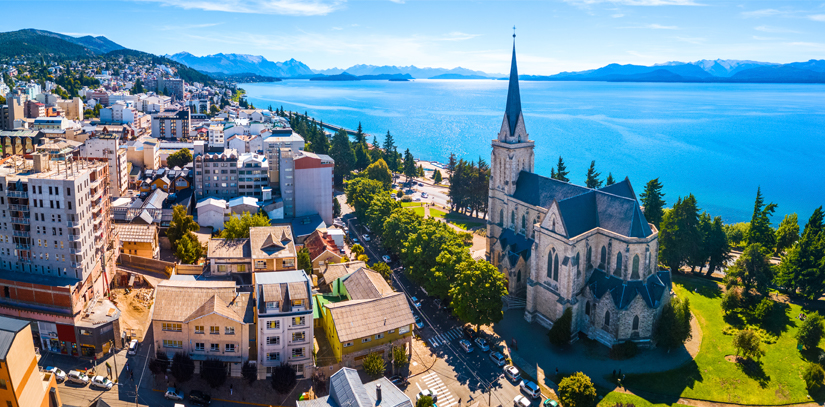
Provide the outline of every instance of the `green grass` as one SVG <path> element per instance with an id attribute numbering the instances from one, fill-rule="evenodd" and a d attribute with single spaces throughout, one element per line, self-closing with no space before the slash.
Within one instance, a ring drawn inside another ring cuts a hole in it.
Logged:
<path id="1" fill-rule="evenodd" d="M 420 206 L 421 204 L 421 202 L 401 202 L 401 207 L 411 207 Z"/>
<path id="2" fill-rule="evenodd" d="M 486 224 L 482 222 L 473 221 L 474 218 L 469 218 L 462 215 L 453 213 L 448 214 L 444 215 L 444 219 L 453 224 L 465 230 L 469 230 L 476 227 L 480 227 Z"/>
<path id="3" fill-rule="evenodd" d="M 416 215 L 423 217 L 424 217 L 425 213 L 425 208 L 420 206 L 416 206 L 418 207 L 408 207 L 408 209 L 413 211 Z"/>
<path id="4" fill-rule="evenodd" d="M 611 392 L 606 394 L 603 399 L 599 401 L 598 406 L 601 407 L 613 407 L 620 402 L 626 405 L 626 404 L 630 403 L 637 407 L 661 407 L 682 406 L 682 404 L 654 403 L 648 401 L 638 396 L 630 394 L 615 392 Z M 598 395 L 602 395 L 601 390 Z"/>
<path id="5" fill-rule="evenodd" d="M 722 332 L 728 326 L 742 328 L 746 323 L 737 315 L 725 316 L 721 308 L 722 292 L 715 282 L 676 275 L 674 279 L 674 291 L 682 298 L 688 298 L 703 333 L 700 351 L 694 360 L 679 368 L 665 372 L 635 375 L 627 375 L 626 384 L 629 389 L 639 391 L 713 401 L 763 405 L 796 403 L 810 401 L 801 373 L 807 361 L 798 350 L 794 336 L 800 324 L 796 316 L 804 310 L 798 305 L 776 304 L 765 330 L 778 337 L 774 344 L 762 344 L 766 354 L 756 367 L 746 369 L 742 365 L 727 361 L 725 357 L 736 353 L 732 344 L 733 337 Z M 825 399 L 825 392 L 820 390 L 811 395 L 818 401 Z"/>
<path id="6" fill-rule="evenodd" d="M 436 218 L 443 218 L 447 213 L 446 211 L 430 208 L 429 212 L 431 217 Z"/>

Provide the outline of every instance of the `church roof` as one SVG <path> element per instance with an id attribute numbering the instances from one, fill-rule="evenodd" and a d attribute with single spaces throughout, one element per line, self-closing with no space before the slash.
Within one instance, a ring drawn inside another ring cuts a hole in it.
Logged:
<path id="1" fill-rule="evenodd" d="M 610 294 L 612 300 L 617 309 L 626 309 L 638 294 L 650 308 L 655 308 L 659 306 L 663 293 L 670 290 L 671 279 L 670 278 L 670 272 L 664 270 L 649 276 L 646 280 L 624 281 L 618 277 L 606 273 L 600 269 L 594 269 L 590 277 L 587 282 L 587 286 L 596 299 L 600 299 L 606 294 Z"/>
<path id="2" fill-rule="evenodd" d="M 527 262 L 529 261 L 531 255 L 531 251 L 533 243 L 533 239 L 529 239 L 523 235 L 516 233 L 510 229 L 504 229 L 499 236 L 499 243 L 502 248 L 502 250 L 507 256 L 511 266 L 516 266 L 518 262 L 518 258 L 521 257 Z"/>
<path id="3" fill-rule="evenodd" d="M 509 124 L 510 135 L 514 135 L 518 120 L 522 110 L 521 108 L 520 93 L 518 79 L 518 75 L 516 59 L 515 43 L 514 41 L 508 91 L 507 103 L 505 111 Z"/>

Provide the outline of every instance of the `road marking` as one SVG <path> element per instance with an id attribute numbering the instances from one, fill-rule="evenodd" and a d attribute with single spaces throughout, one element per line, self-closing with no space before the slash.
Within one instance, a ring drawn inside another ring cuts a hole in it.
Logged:
<path id="1" fill-rule="evenodd" d="M 416 386 L 418 387 L 420 392 L 423 391 L 423 390 L 419 384 L 420 383 L 416 382 Z"/>
<path id="2" fill-rule="evenodd" d="M 447 392 L 447 396 L 440 398 L 439 400 L 443 402 L 448 402 L 453 401 L 455 400 L 453 396 L 448 393 Z"/>
<path id="3" fill-rule="evenodd" d="M 456 402 L 454 402 L 449 404 L 443 405 L 440 406 L 442 407 L 451 407 L 459 404 Z"/>
<path id="4" fill-rule="evenodd" d="M 433 371 L 434 372 L 431 372 L 423 376 L 424 377 L 438 376 L 437 375 L 437 373 Z"/>

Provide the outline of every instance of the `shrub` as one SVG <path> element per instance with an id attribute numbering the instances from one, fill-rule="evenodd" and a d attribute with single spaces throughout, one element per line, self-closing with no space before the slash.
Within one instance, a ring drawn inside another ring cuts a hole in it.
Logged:
<path id="1" fill-rule="evenodd" d="M 273 368 L 271 379 L 272 386 L 275 391 L 281 394 L 285 394 L 291 391 L 297 382 L 297 376 L 295 370 L 285 362 L 280 365 Z"/>
<path id="2" fill-rule="evenodd" d="M 738 288 L 732 288 L 727 290 L 723 297 L 721 305 L 722 308 L 725 313 L 728 314 L 742 307 L 742 299 L 741 290 Z"/>
<path id="3" fill-rule="evenodd" d="M 564 378 L 559 384 L 558 390 L 558 394 L 562 405 L 566 407 L 590 407 L 594 405 L 596 400 L 597 395 L 596 390 L 590 378 L 581 372 L 577 372 L 572 375 Z"/>
<path id="4" fill-rule="evenodd" d="M 548 333 L 548 336 L 551 344 L 558 346 L 563 346 L 569 343 L 572 332 L 571 333 L 572 325 L 572 308 L 567 308 L 563 313 L 563 314 L 553 325 Z"/>
<path id="5" fill-rule="evenodd" d="M 169 366 L 170 361 L 166 353 L 158 350 L 155 357 L 149 363 L 149 367 L 150 371 L 154 374 L 158 374 L 166 372 Z"/>
<path id="6" fill-rule="evenodd" d="M 806 383 L 807 388 L 812 390 L 815 389 L 822 384 L 823 380 L 825 380 L 825 372 L 822 367 L 818 364 L 814 363 L 809 363 L 804 370 L 803 377 Z"/>
<path id="7" fill-rule="evenodd" d="M 737 356 L 741 353 L 743 358 L 747 359 L 754 358 L 758 359 L 766 353 L 761 346 L 761 340 L 755 331 L 747 329 L 738 332 L 734 338 L 733 345 L 737 351 Z"/>
<path id="8" fill-rule="evenodd" d="M 373 352 L 366 356 L 363 361 L 363 365 L 365 372 L 371 376 L 375 377 L 383 375 L 385 370 L 385 363 L 383 358 L 381 354 Z"/>
<path id="9" fill-rule="evenodd" d="M 403 191 L 399 190 L 396 193 L 397 198 L 403 198 L 404 194 Z"/>
<path id="10" fill-rule="evenodd" d="M 195 366 L 194 362 L 188 354 L 183 352 L 178 352 L 173 356 L 171 368 L 171 374 L 178 382 L 183 383 L 191 379 L 194 373 Z"/>
<path id="11" fill-rule="evenodd" d="M 796 337 L 798 343 L 807 349 L 813 349 L 817 347 L 823 336 L 823 320 L 822 316 L 815 312 L 816 313 L 809 314 L 798 330 Z"/>
<path id="12" fill-rule="evenodd" d="M 772 300 L 766 297 L 762 299 L 760 303 L 756 307 L 751 314 L 752 318 L 762 324 L 766 323 L 772 312 L 774 304 Z"/>
<path id="13" fill-rule="evenodd" d="M 209 358 L 201 363 L 201 377 L 213 388 L 217 388 L 224 384 L 227 378 L 226 368 L 223 362 L 215 358 Z"/>
<path id="14" fill-rule="evenodd" d="M 403 195 L 400 200 L 402 201 L 400 202 L 412 202 L 412 197 L 409 195 Z"/>
<path id="15" fill-rule="evenodd" d="M 242 375 L 248 382 L 251 386 L 257 379 L 258 372 L 257 371 L 257 366 L 249 361 L 246 361 L 242 366 Z"/>
<path id="16" fill-rule="evenodd" d="M 622 360 L 631 358 L 637 355 L 638 351 L 638 347 L 636 343 L 632 341 L 627 341 L 620 344 L 615 345 L 611 348 L 610 355 L 611 358 L 617 360 Z"/>
<path id="17" fill-rule="evenodd" d="M 425 396 L 423 397 L 422 397 L 416 401 L 415 407 L 432 407 L 433 405 L 433 401 L 431 397 L 429 396 Z"/>

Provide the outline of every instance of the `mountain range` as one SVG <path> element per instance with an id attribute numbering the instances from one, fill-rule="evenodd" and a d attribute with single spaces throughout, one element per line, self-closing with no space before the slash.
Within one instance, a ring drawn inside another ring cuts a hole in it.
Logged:
<path id="1" fill-rule="evenodd" d="M 253 74 L 274 77 L 291 77 L 313 75 L 314 73 L 310 68 L 301 62 L 293 59 L 282 62 L 272 62 L 261 56 L 242 54 L 225 54 L 221 53 L 199 57 L 187 52 L 181 52 L 171 55 L 164 55 L 168 58 L 203 72 L 210 73 L 214 72 L 228 74 Z"/>
<path id="2" fill-rule="evenodd" d="M 10 57 L 38 55 L 53 55 L 59 57 L 86 57 L 104 54 L 112 51 L 124 49 L 121 45 L 117 44 L 102 36 L 87 36 L 75 37 L 43 30 L 31 29 L 24 29 L 16 31 L 0 33 L 0 57 Z"/>

